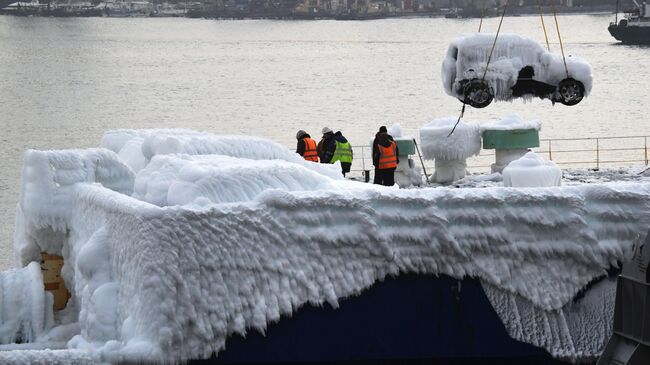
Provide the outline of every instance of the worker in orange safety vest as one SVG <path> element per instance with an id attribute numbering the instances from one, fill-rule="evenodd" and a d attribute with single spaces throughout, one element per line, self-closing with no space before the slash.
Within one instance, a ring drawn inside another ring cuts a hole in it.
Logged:
<path id="1" fill-rule="evenodd" d="M 302 156 L 305 160 L 314 162 L 318 162 L 319 160 L 317 152 L 317 146 L 316 142 L 312 139 L 310 135 L 303 130 L 299 130 L 296 135 L 297 141 L 297 148 L 296 152 Z"/>
<path id="2" fill-rule="evenodd" d="M 398 164 L 399 164 L 399 151 L 397 145 L 392 136 L 389 135 L 385 126 L 381 126 L 373 142 L 373 164 L 375 168 L 374 184 L 389 186 L 394 185 L 394 174 Z"/>

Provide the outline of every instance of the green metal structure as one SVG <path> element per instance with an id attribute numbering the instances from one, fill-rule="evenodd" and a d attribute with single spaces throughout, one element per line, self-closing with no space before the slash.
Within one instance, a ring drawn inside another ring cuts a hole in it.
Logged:
<path id="1" fill-rule="evenodd" d="M 525 129 L 521 130 L 487 130 L 482 133 L 483 143 L 483 149 L 496 149 L 500 150 L 511 149 L 524 149 L 536 147 L 539 147 L 540 143 L 538 130 L 534 129 Z"/>
<path id="2" fill-rule="evenodd" d="M 414 155 L 415 153 L 415 143 L 413 139 L 404 139 L 396 138 L 395 141 L 396 141 L 400 156 L 401 155 Z"/>

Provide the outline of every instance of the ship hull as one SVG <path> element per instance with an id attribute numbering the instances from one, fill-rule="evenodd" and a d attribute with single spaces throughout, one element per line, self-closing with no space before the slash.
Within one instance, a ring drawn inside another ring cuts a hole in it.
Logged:
<path id="1" fill-rule="evenodd" d="M 423 275 L 405 275 L 395 278 L 389 278 L 357 296 L 341 301 L 339 308 L 306 306 L 301 308 L 290 318 L 284 318 L 269 327 L 264 336 L 252 330 L 245 337 L 233 336 L 226 343 L 226 349 L 211 359 L 192 361 L 191 364 L 333 363 L 341 363 L 406 364 L 516 364 L 559 365 L 564 363 L 554 359 L 544 350 L 511 338 L 488 300 L 478 279 L 467 278 L 460 280 L 445 276 Z"/>
<path id="2" fill-rule="evenodd" d="M 612 24 L 608 28 L 611 35 L 616 39 L 626 44 L 650 44 L 650 26 L 624 26 Z"/>

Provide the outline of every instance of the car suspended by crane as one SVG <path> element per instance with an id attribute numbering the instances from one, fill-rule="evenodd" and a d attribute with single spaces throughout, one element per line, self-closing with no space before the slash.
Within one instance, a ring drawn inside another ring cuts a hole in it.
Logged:
<path id="1" fill-rule="evenodd" d="M 561 39 L 562 55 L 551 53 L 547 37 L 547 50 L 536 41 L 513 34 L 499 34 L 507 6 L 506 2 L 496 34 L 479 33 L 471 34 L 455 39 L 449 47 L 442 66 L 442 81 L 446 93 L 457 98 L 462 102 L 476 108 L 487 107 L 493 100 L 508 101 L 518 98 L 528 99 L 537 97 L 570 106 L 577 104 L 590 93 L 592 85 L 592 70 L 589 64 L 575 57 L 565 57 Z M 545 35 L 546 31 L 540 7 L 540 14 Z"/>

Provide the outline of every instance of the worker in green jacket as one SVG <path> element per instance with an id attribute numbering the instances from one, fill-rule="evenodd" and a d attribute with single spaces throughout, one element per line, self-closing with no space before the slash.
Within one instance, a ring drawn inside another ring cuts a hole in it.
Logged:
<path id="1" fill-rule="evenodd" d="M 334 143 L 332 145 L 334 148 L 333 154 L 330 163 L 335 163 L 336 161 L 340 161 L 342 169 L 343 176 L 345 176 L 350 170 L 353 158 L 353 154 L 352 147 L 348 141 L 339 130 L 334 135 Z"/>

